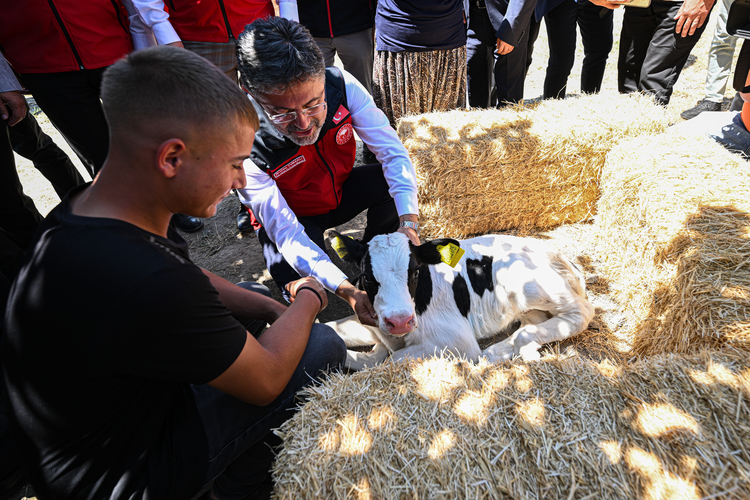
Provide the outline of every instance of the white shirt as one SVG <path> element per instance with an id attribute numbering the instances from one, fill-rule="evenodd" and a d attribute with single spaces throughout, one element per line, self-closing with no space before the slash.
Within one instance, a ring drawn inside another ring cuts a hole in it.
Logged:
<path id="1" fill-rule="evenodd" d="M 323 249 L 319 248 L 307 235 L 271 177 L 262 171 L 249 159 L 244 164 L 247 181 L 247 187 L 238 191 L 241 202 L 249 207 L 263 225 L 270 239 L 274 242 L 286 261 L 302 276 L 314 276 L 329 290 L 334 292 L 347 276 L 333 264 Z M 383 167 L 383 172 L 399 216 L 406 214 L 418 214 L 416 175 L 408 153 L 383 113 L 375 104 L 371 96 L 351 74 L 343 70 L 346 96 L 354 130 L 374 154 Z"/>

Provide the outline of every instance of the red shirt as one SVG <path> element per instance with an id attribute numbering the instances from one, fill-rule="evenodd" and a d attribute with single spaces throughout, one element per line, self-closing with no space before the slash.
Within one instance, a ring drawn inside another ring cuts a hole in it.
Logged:
<path id="1" fill-rule="evenodd" d="M 102 68 L 112 64 L 133 50 L 127 13 L 118 0 L 0 0 L 0 43 L 7 59 L 12 65 L 14 70 L 20 73 L 51 73 Z"/>
<path id="2" fill-rule="evenodd" d="M 170 16 L 168 20 L 182 40 L 187 41 L 224 43 L 229 41 L 230 34 L 235 40 L 246 26 L 256 19 L 274 16 L 273 4 L 271 0 L 166 0 L 165 5 Z"/>

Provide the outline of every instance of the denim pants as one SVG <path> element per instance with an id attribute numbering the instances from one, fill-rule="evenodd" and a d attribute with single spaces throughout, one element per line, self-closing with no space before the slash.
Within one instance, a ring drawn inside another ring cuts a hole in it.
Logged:
<path id="1" fill-rule="evenodd" d="M 718 7 L 718 17 L 716 23 L 714 35 L 709 49 L 706 80 L 706 99 L 710 101 L 720 103 L 722 102 L 732 67 L 733 56 L 738 38 L 727 33 L 726 28 L 729 9 L 734 0 L 720 0 Z"/>
<path id="2" fill-rule="evenodd" d="M 271 492 L 270 469 L 275 456 L 271 447 L 282 443 L 271 431 L 293 416 L 300 402 L 296 395 L 299 390 L 323 377 L 328 369 L 334 370 L 342 366 L 346 358 L 346 348 L 342 339 L 328 326 L 315 323 L 312 328 L 307 346 L 298 367 L 284 390 L 273 402 L 266 406 L 258 406 L 247 403 L 207 385 L 194 385 L 192 389 L 208 442 L 208 469 L 201 492 L 211 490 L 221 500 L 230 500 L 252 498 L 268 498 Z M 262 321 L 253 320 L 243 321 L 238 318 L 254 336 L 259 336 L 265 325 Z M 270 296 L 267 288 L 256 283 L 244 282 L 238 286 Z"/>
<path id="3" fill-rule="evenodd" d="M 600 91 L 608 56 L 613 46 L 613 11 L 588 2 L 579 3 L 574 0 L 564 0 L 558 6 L 548 12 L 544 17 L 548 35 L 549 57 L 544 84 L 544 98 L 565 98 L 568 78 L 575 62 L 576 42 L 576 26 L 580 28 L 584 51 L 584 59 L 582 65 L 580 89 L 585 93 L 596 93 Z"/>

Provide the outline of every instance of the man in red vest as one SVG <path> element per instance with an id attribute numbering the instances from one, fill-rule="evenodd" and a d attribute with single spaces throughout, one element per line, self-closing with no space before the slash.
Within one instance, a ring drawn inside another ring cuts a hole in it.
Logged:
<path id="1" fill-rule="evenodd" d="M 329 290 L 347 301 L 364 324 L 375 325 L 374 312 L 365 292 L 356 289 L 330 260 L 324 250 L 324 231 L 349 221 L 367 209 L 366 241 L 378 234 L 401 231 L 419 245 L 416 175 L 408 154 L 386 117 L 376 106 L 371 96 L 351 74 L 332 67 L 326 69 L 321 51 L 309 31 L 297 23 L 283 18 L 256 19 L 238 39 L 238 55 L 241 84 L 252 97 L 261 122 L 253 144 L 252 164 L 246 161 L 247 187 L 239 191 L 241 201 L 250 208 L 259 221 L 257 232 L 270 273 L 281 290 L 300 276 L 314 276 Z M 353 168 L 356 152 L 355 132 L 377 157 L 379 163 Z"/>

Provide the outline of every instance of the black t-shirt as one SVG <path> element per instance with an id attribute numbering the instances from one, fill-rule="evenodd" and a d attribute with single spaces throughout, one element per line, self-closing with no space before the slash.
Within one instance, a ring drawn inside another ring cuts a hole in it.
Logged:
<path id="1" fill-rule="evenodd" d="M 227 311 L 207 277 L 189 259 L 186 243 L 176 232 L 166 239 L 119 220 L 73 216 L 67 197 L 44 221 L 30 255 L 12 290 L 6 317 L 7 334 L 3 347 L 3 363 L 15 420 L 33 484 L 41 498 L 184 499 L 196 493 L 206 473 L 207 444 L 189 384 L 205 384 L 223 373 L 237 358 L 246 340 L 246 331 Z M 193 436 L 189 441 L 177 436 Z"/>

